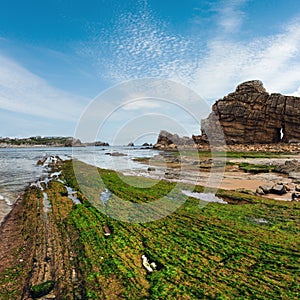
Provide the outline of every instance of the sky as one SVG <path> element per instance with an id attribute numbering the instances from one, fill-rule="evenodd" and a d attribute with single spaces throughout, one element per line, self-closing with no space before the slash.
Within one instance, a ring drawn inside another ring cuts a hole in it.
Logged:
<path id="1" fill-rule="evenodd" d="M 234 90 L 239 83 L 249 80 L 258 79 L 262 81 L 267 91 L 300 96 L 300 6 L 297 0 L 214 0 L 210 1 L 192 0 L 179 1 L 163 0 L 91 0 L 87 1 L 55 0 L 34 0 L 20 1 L 12 0 L 1 3 L 0 16 L 0 136 L 20 137 L 40 135 L 45 136 L 78 136 L 78 128 L 84 128 L 87 132 L 86 139 L 121 143 L 150 141 L 154 142 L 160 129 L 165 129 L 185 135 L 199 134 L 199 118 L 206 117 L 213 103 Z M 186 87 L 200 96 L 197 101 L 182 94 Z M 162 88 L 175 88 L 182 97 L 175 97 L 172 91 L 165 95 Z M 140 79 L 150 78 L 151 90 L 140 85 Z M 154 88 L 153 78 L 162 80 Z M 165 98 L 158 96 L 158 88 Z M 177 83 L 176 88 L 168 80 Z M 90 125 L 89 119 L 96 119 Z"/>

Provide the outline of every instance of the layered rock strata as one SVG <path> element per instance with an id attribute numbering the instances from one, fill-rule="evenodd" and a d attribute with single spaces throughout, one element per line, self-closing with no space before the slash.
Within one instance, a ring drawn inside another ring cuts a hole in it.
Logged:
<path id="1" fill-rule="evenodd" d="M 218 137 L 219 133 L 215 124 L 219 123 L 224 134 L 224 137 L 227 144 L 262 144 L 283 142 L 285 143 L 300 142 L 300 97 L 287 96 L 276 93 L 269 94 L 265 89 L 261 81 L 257 80 L 253 80 L 239 84 L 234 92 L 229 94 L 215 103 L 212 108 L 212 112 L 207 119 L 201 121 L 202 136 L 210 140 Z"/>

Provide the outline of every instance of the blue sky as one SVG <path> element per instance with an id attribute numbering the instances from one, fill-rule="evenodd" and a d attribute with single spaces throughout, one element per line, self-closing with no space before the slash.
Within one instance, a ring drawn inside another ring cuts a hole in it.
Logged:
<path id="1" fill-rule="evenodd" d="M 148 77 L 169 79 L 191 88 L 210 104 L 234 90 L 237 84 L 249 79 L 261 79 L 268 91 L 300 95 L 300 7 L 298 1 L 286 0 L 241 0 L 203 1 L 197 0 L 175 1 L 104 0 L 76 1 L 40 0 L 16 1 L 1 3 L 0 18 L 0 136 L 63 135 L 73 135 L 80 117 L 89 103 L 104 91 L 123 81 Z M 99 112 L 99 121 L 106 120 L 105 132 L 100 132 L 97 138 L 111 142 L 116 131 L 132 120 L 148 114 L 158 114 L 173 118 L 184 129 L 179 133 L 192 135 L 199 132 L 199 122 L 188 119 L 187 115 L 151 99 L 145 100 L 120 110 L 115 116 L 108 118 Z M 155 132 L 161 129 L 176 130 L 159 117 L 148 139 L 155 141 Z M 127 101 L 116 98 L 104 102 L 113 110 Z M 125 142 L 136 138 L 131 128 L 131 134 L 123 134 Z M 189 99 L 183 99 L 179 104 L 184 108 Z M 195 104 L 194 110 L 202 110 Z"/>

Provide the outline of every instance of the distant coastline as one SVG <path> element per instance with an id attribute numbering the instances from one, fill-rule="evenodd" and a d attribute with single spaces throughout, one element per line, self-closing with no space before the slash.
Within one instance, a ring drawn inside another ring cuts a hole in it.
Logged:
<path id="1" fill-rule="evenodd" d="M 34 136 L 36 137 L 20 138 L 0 138 L 0 148 L 20 148 L 55 147 L 76 147 L 97 146 L 109 146 L 109 143 L 99 141 L 86 143 L 82 142 L 78 139 L 71 137 L 48 137 Z"/>

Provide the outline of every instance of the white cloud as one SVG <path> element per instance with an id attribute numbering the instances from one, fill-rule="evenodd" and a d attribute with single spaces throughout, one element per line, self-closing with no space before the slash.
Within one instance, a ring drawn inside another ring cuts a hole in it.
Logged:
<path id="1" fill-rule="evenodd" d="M 122 104 L 124 105 L 121 107 L 125 110 L 147 110 L 161 107 L 161 106 L 158 102 L 153 99 L 153 100 L 138 99 L 134 98 L 136 100 L 126 102 Z"/>
<path id="2" fill-rule="evenodd" d="M 200 60 L 199 67 L 195 71 L 194 76 L 188 79 L 191 86 L 203 97 L 216 100 L 225 94 L 234 90 L 235 86 L 244 81 L 254 79 L 261 79 L 269 92 L 275 92 L 288 93 L 294 90 L 300 84 L 300 23 L 295 23 L 286 27 L 282 33 L 262 38 L 258 38 L 248 42 L 239 41 L 233 42 L 229 40 L 219 39 L 215 39 L 209 42 L 206 54 Z"/>
<path id="3" fill-rule="evenodd" d="M 263 81 L 267 91 L 289 94 L 297 89 L 300 84 L 300 20 L 295 20 L 284 26 L 277 32 L 263 36 L 256 35 L 253 39 L 243 40 L 242 24 L 244 19 L 251 17 L 241 10 L 246 0 L 223 1 L 221 6 L 210 9 L 218 14 L 213 16 L 215 35 L 208 40 L 202 41 L 192 36 L 179 36 L 170 32 L 167 25 L 151 16 L 151 11 L 142 11 L 137 14 L 122 15 L 111 31 L 109 37 L 103 36 L 96 37 L 85 49 L 94 59 L 100 72 L 115 82 L 145 77 L 167 78 L 184 84 L 193 89 L 203 98 L 214 101 L 233 91 L 238 84 L 247 80 L 258 79 Z M 111 53 L 108 60 L 103 60 L 103 51 Z M 104 40 L 108 41 L 107 44 L 100 43 Z"/>
<path id="4" fill-rule="evenodd" d="M 224 32 L 225 33 L 230 33 L 237 32 L 241 25 L 245 16 L 245 13 L 241 10 L 241 6 L 247 1 L 244 0 L 227 0 L 229 1 L 224 1 L 222 5 L 217 8 L 216 9 L 219 15 L 219 19 L 218 23 L 220 27 Z"/>
<path id="5" fill-rule="evenodd" d="M 240 28 L 245 15 L 241 10 L 241 6 L 247 1 L 241 0 L 230 0 L 223 3 L 222 7 L 214 8 L 219 15 L 219 26 L 224 30 L 219 30 L 215 37 L 206 42 L 206 45 L 197 43 L 193 38 L 178 36 L 168 33 L 166 25 L 150 16 L 150 12 L 144 12 L 139 15 L 122 16 L 108 39 L 111 56 L 108 61 L 103 61 L 101 51 L 108 51 L 100 42 L 100 37 L 96 38 L 85 50 L 91 54 L 98 63 L 99 71 L 106 70 L 105 75 L 118 82 L 135 78 L 148 77 L 168 78 L 185 84 L 195 89 L 199 94 L 207 99 L 216 99 L 233 90 L 237 84 L 243 81 L 253 79 L 261 79 L 272 92 L 287 92 L 295 89 L 300 74 L 300 23 L 295 22 L 284 28 L 282 33 L 256 38 L 247 42 L 230 39 L 230 33 L 236 33 Z"/>
<path id="6" fill-rule="evenodd" d="M 44 117 L 52 119 L 57 119 L 69 121 L 76 121 L 83 109 L 87 99 L 61 90 L 51 86 L 43 79 L 29 71 L 13 60 L 0 54 L 0 108 L 11 111 L 31 115 Z"/>
<path id="7" fill-rule="evenodd" d="M 297 97 L 300 97 L 300 85 L 297 90 L 289 94 L 289 95 Z"/>

